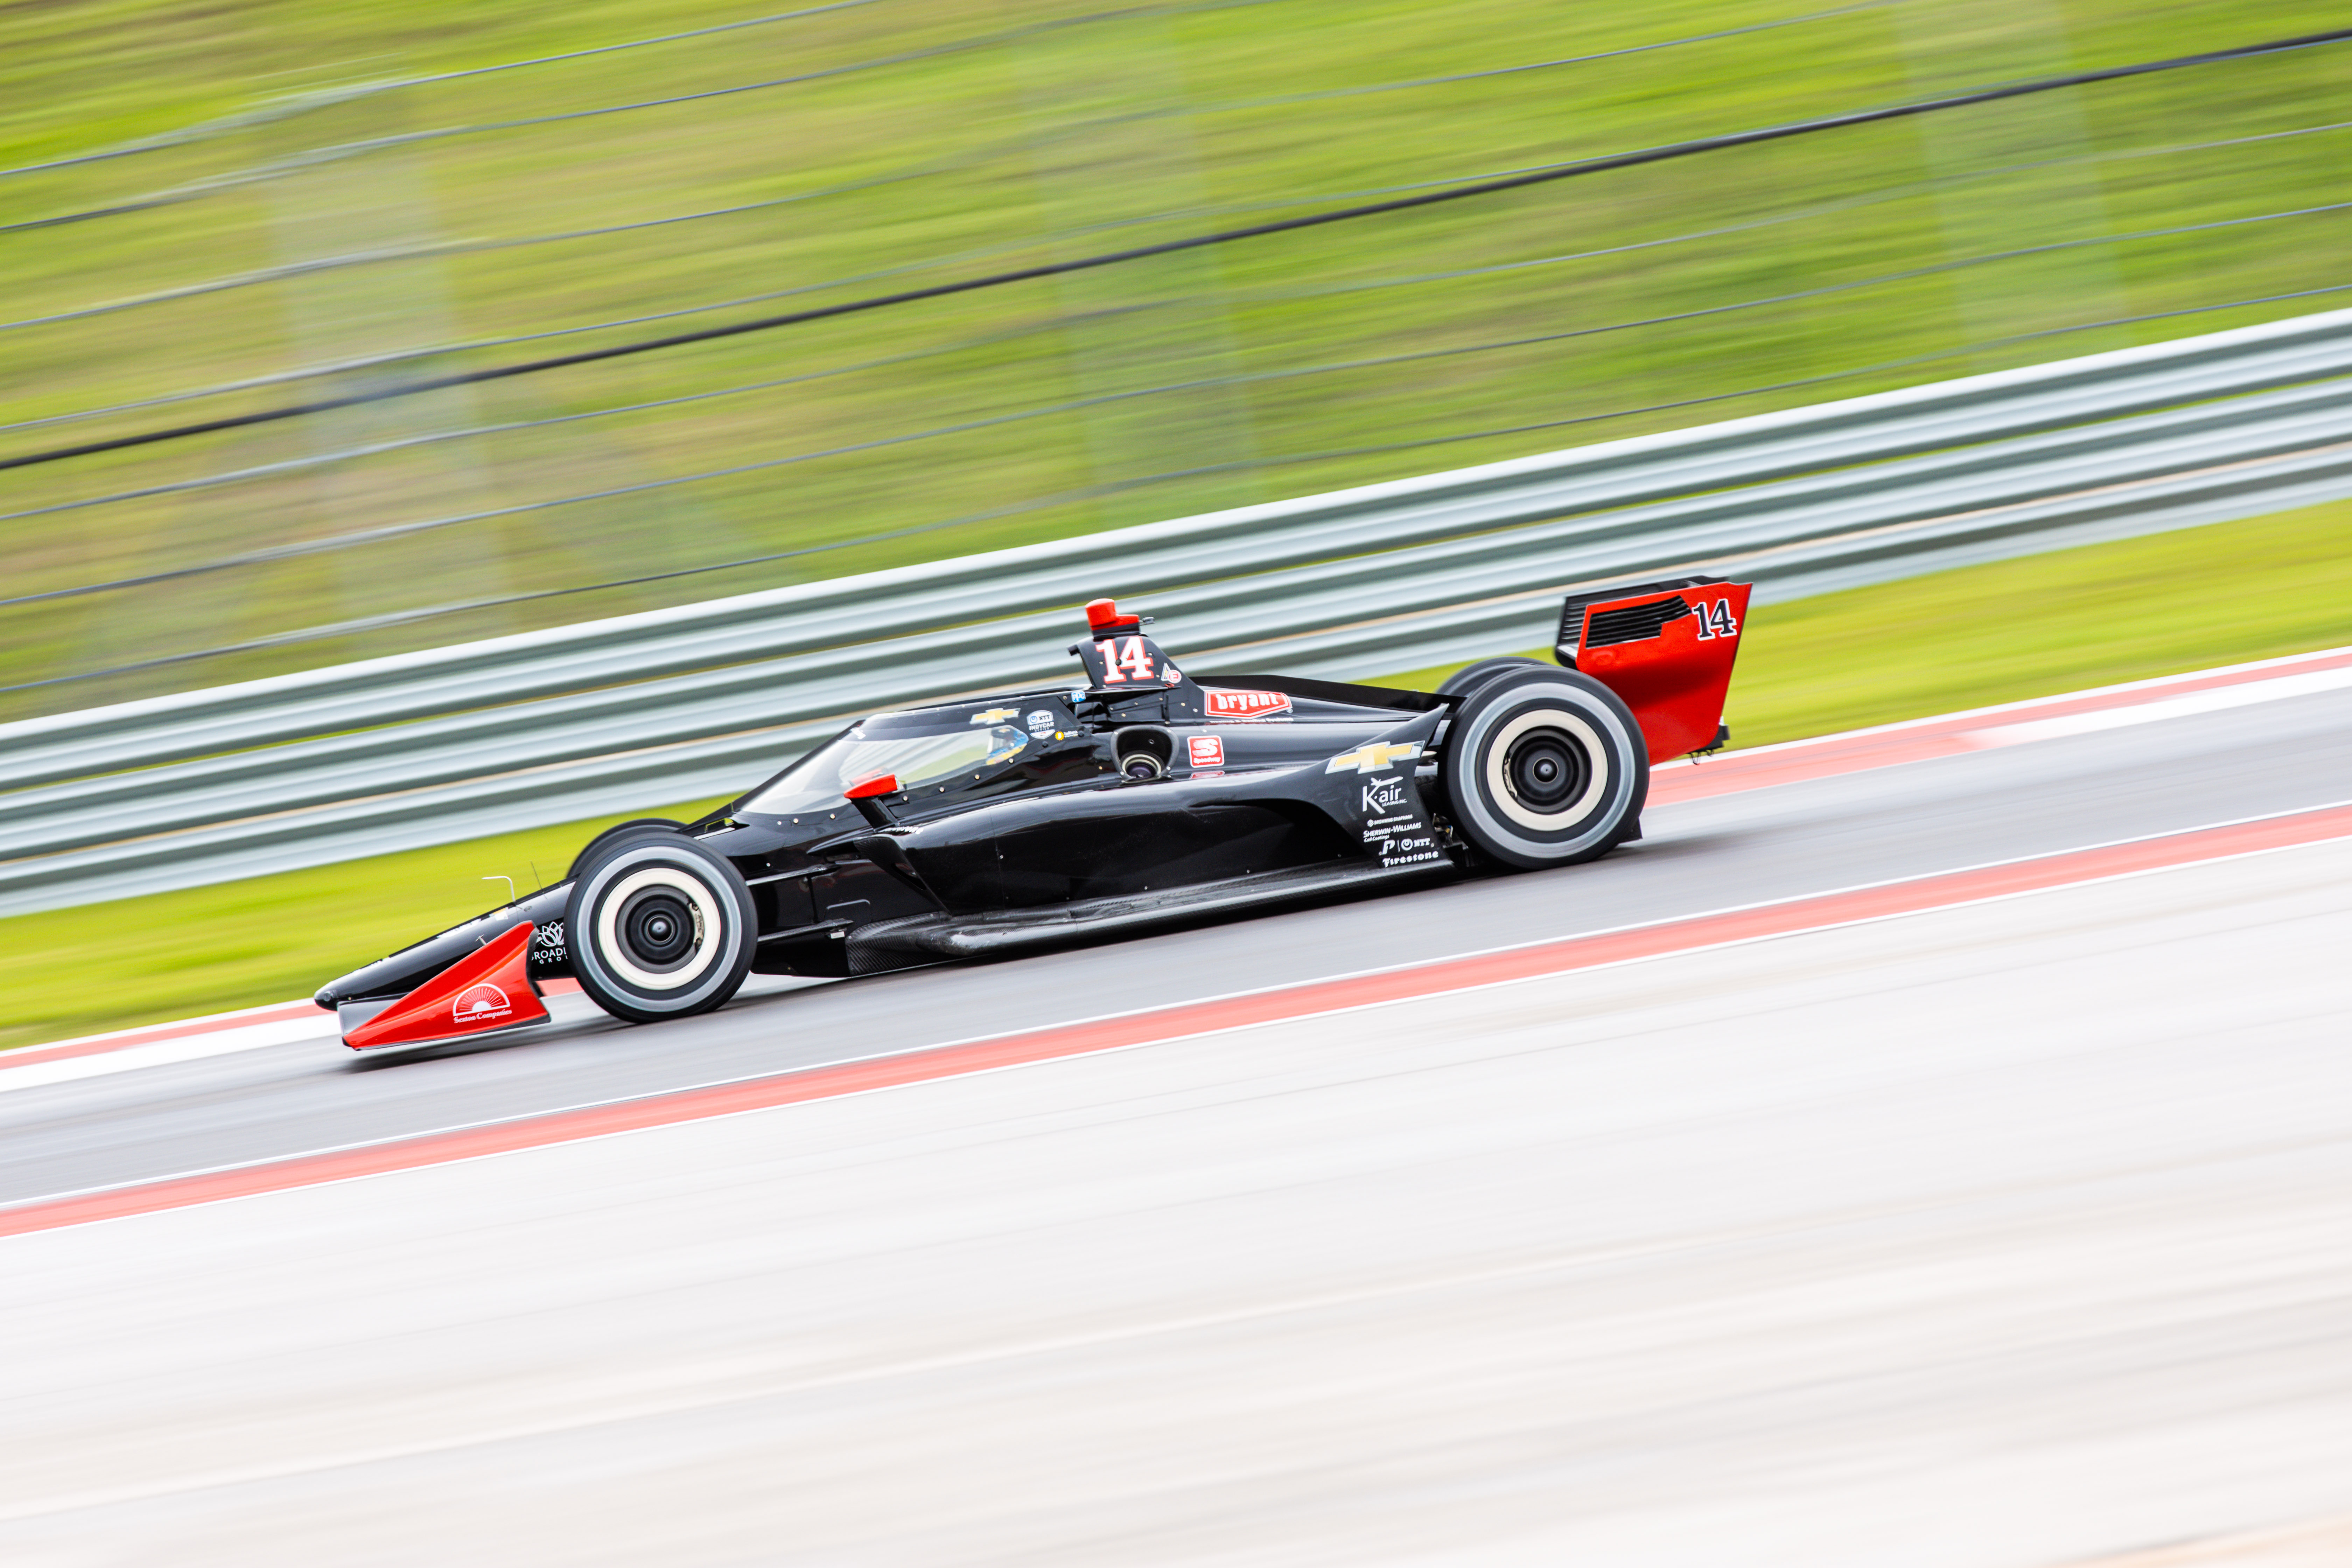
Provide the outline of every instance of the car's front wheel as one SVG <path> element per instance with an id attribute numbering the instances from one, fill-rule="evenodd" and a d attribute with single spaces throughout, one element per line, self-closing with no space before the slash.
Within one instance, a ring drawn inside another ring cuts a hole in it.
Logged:
<path id="1" fill-rule="evenodd" d="M 586 858 L 576 876 L 565 912 L 573 971 L 584 991 L 606 1012 L 629 1022 L 648 1022 L 714 1010 L 734 995 L 750 970 L 756 935 L 756 911 L 749 889 L 730 863 L 680 832 L 620 838 Z"/>
<path id="2" fill-rule="evenodd" d="M 1636 720 L 1621 699 L 1587 675 L 1562 668 L 1536 668 L 1499 672 L 1479 684 L 1454 714 L 1442 763 L 1447 801 L 1455 827 L 1484 856 L 1510 867 L 1532 868 L 1591 859 L 1636 835 L 1649 780 L 1646 747 Z"/>

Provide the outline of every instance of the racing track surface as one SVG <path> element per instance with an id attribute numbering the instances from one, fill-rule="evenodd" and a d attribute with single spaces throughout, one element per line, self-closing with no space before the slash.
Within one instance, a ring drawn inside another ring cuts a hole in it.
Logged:
<path id="1" fill-rule="evenodd" d="M 13 1563 L 1989 1563 L 2283 1568 L 2352 1556 L 2352 839 L 2330 841 L 1911 915 L 462 1163 L 0 1239 L 0 1560 Z M 2352 796 L 2352 689 L 2337 689 L 1660 805 L 1642 847 L 1598 866 L 1338 905 L 1022 961 L 802 989 L 658 1030 L 585 1025 L 500 1050 L 357 1068 L 331 1043 L 291 1046 L 0 1094 L 0 1202 L 22 1200 L 1474 951 L 2330 805 Z"/>
<path id="2" fill-rule="evenodd" d="M 1643 842 L 1596 865 L 1430 889 L 1024 959 L 945 967 L 746 998 L 713 1016 L 644 1028 L 615 1025 L 578 997 L 565 1012 L 581 1022 L 469 1055 L 357 1062 L 337 1046 L 310 1043 L 0 1096 L 0 1204 L 478 1123 L 993 1034 L 2063 850 L 2352 800 L 2352 686 L 2214 712 L 1652 807 Z"/>

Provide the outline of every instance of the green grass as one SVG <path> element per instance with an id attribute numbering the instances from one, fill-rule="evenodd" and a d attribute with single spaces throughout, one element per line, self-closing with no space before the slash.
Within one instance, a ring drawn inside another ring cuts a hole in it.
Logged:
<path id="1" fill-rule="evenodd" d="M 1751 746 L 2197 668 L 2352 644 L 2352 502 L 2336 502 L 2271 516 L 2017 559 L 1753 609 L 1726 710 L 1735 747 Z M 1393 677 L 1383 684 L 1428 689 L 1460 667 L 1449 665 Z M 1517 650 L 1549 658 L 1549 648 Z"/>
<path id="2" fill-rule="evenodd" d="M 1745 745 L 2352 642 L 2352 501 L 2263 518 L 2001 563 L 1754 610 L 1728 707 L 1737 743 Z M 0 1047 L 282 999 L 486 908 L 484 874 L 555 877 L 601 820 L 144 899 L 0 921 Z M 1454 666 L 1394 678 L 1391 684 L 1431 687 Z"/>
<path id="3" fill-rule="evenodd" d="M 0 921 L 0 1048 L 306 996 L 325 981 L 498 905 L 506 887 L 486 877 L 509 876 L 521 891 L 561 878 L 576 850 L 599 828 L 630 816 L 656 814 L 688 820 L 717 803 L 703 801 L 219 885 Z"/>
<path id="4" fill-rule="evenodd" d="M 2165 151 L 2342 120 L 2352 48 L 2313 50 L 1622 172 L 1508 195 L 8 475 L 0 513 L 455 428 L 595 411 L 787 376 L 818 377 L 739 396 L 424 447 L 236 486 L 18 520 L 0 529 L 0 596 L 58 590 L 385 525 L 492 510 L 1180 383 L 1213 384 L 686 486 L 0 610 L 0 689 L 292 632 L 928 529 L 740 570 L 469 610 L 64 684 L 0 690 L 4 720 L 1448 467 L 2326 308 L 2339 295 L 2027 341 L 1830 381 L 1815 379 L 1992 339 L 2338 283 L 2352 224 L 2343 213 L 2072 248 L 1657 326 L 1306 377 L 1277 373 L 1666 317 L 2006 251 L 2340 201 L 2349 132 Z M 551 330 L 785 289 L 791 300 L 527 345 L 541 353 L 1277 215 L 1265 205 L 1507 169 L 2000 79 L 2315 30 L 2340 19 L 2322 0 L 2057 0 L 2024 6 L 1892 5 L 1675 49 L 1408 91 L 1297 100 L 1297 95 L 1596 52 L 1801 13 L 1796 0 L 1670 0 L 1626 8 L 1502 0 L 1277 0 L 1095 21 L 799 85 L 531 129 L 420 141 L 131 215 L 0 235 L 0 319 L 12 321 L 326 257 L 422 244 L 441 250 L 0 334 L 0 425 L 414 344 Z M 90 0 L 0 8 L 0 167 L 79 153 L 331 84 L 443 70 L 740 17 L 740 0 L 587 0 L 567 6 Z M 1108 8 L 1088 0 L 887 0 L 795 23 L 380 94 L 174 150 L 0 179 L 0 224 L 104 205 L 320 147 L 782 78 Z M 824 190 L 943 160 L 943 172 L 719 218 L 549 245 L 467 247 Z M 6 451 L 256 405 L 285 389 L 5 434 Z"/>

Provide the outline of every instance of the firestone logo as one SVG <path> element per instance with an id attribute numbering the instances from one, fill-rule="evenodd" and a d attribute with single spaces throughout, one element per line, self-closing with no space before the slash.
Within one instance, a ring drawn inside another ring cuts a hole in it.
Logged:
<path id="1" fill-rule="evenodd" d="M 1286 693 L 1258 690 L 1208 689 L 1204 692 L 1206 716 L 1213 720 L 1255 719 L 1291 711 L 1293 702 Z"/>
<path id="2" fill-rule="evenodd" d="M 496 1022 L 511 1016 L 512 1008 L 509 997 L 499 986 L 485 983 L 470 987 L 459 994 L 452 1003 L 452 1016 L 454 1024 L 470 1026 Z"/>

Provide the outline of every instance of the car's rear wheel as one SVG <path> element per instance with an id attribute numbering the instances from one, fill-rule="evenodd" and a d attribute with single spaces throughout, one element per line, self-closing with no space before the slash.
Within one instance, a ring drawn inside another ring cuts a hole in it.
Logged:
<path id="1" fill-rule="evenodd" d="M 1507 672 L 1528 668 L 1549 670 L 1559 667 L 1525 656 L 1494 657 L 1475 661 L 1450 675 L 1437 689 L 1437 695 L 1465 695 L 1496 677 Z"/>
<path id="2" fill-rule="evenodd" d="M 1530 868 L 1591 860 L 1636 835 L 1649 780 L 1646 750 L 1637 721 L 1623 702 L 1596 680 L 1572 670 L 1541 667 L 1500 672 L 1477 685 L 1454 713 L 1445 743 L 1443 781 L 1455 828 L 1485 857 L 1510 867 Z"/>
<path id="3" fill-rule="evenodd" d="M 750 971 L 756 934 L 756 910 L 749 889 L 731 864 L 688 837 L 673 832 L 619 837 L 583 859 L 566 907 L 566 926 L 573 969 L 583 989 L 607 1013 L 631 1022 L 649 1022 L 713 1010 L 732 997 Z"/>

